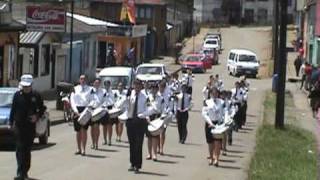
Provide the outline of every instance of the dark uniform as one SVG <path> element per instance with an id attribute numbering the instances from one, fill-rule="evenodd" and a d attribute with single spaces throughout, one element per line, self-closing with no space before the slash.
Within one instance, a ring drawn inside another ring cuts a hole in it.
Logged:
<path id="1" fill-rule="evenodd" d="M 18 169 L 17 167 L 17 173 L 18 177 L 26 177 L 31 164 L 31 149 L 35 135 L 35 123 L 31 123 L 31 116 L 36 114 L 39 118 L 44 114 L 45 108 L 43 101 L 39 93 L 32 91 L 29 93 L 23 93 L 22 90 L 15 93 L 12 106 L 10 117 L 10 126 L 14 125 L 14 129 L 16 136 L 16 156 Z"/>

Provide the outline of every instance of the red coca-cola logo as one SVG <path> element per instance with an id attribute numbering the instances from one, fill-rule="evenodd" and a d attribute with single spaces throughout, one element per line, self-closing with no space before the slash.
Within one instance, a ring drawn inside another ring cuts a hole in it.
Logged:
<path id="1" fill-rule="evenodd" d="M 42 10 L 37 9 L 32 13 L 31 17 L 34 19 L 42 20 L 46 21 L 51 20 L 57 20 L 59 17 L 60 12 L 56 10 L 40 11 Z"/>

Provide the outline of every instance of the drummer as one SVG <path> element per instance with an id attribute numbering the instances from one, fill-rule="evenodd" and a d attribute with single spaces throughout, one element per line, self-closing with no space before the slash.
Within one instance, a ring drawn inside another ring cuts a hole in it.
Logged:
<path id="1" fill-rule="evenodd" d="M 101 122 L 103 129 L 104 145 L 109 144 L 107 145 L 111 146 L 112 128 L 112 124 L 115 122 L 113 120 L 108 117 L 110 116 L 106 116 Z M 114 95 L 111 88 L 111 80 L 110 82 L 109 80 L 104 82 L 105 90 L 106 91 L 105 98 L 104 106 L 106 106 L 108 110 L 112 109 L 114 104 Z M 107 134 L 108 136 L 108 141 L 107 138 Z"/>
<path id="2" fill-rule="evenodd" d="M 223 100 L 219 98 L 219 92 L 216 88 L 212 88 L 211 93 L 211 99 L 207 100 L 206 103 L 207 106 L 204 106 L 202 110 L 202 115 L 204 118 L 206 123 L 205 124 L 205 128 L 206 140 L 208 144 L 209 156 L 209 165 L 213 165 L 218 166 L 219 157 L 222 143 L 222 141 L 221 137 L 215 137 L 211 132 L 211 130 L 216 127 L 215 126 L 223 123 L 224 111 L 224 102 Z"/>
<path id="3" fill-rule="evenodd" d="M 235 84 L 235 88 L 232 89 L 232 99 L 235 104 L 237 108 L 237 112 L 235 114 L 234 119 L 235 123 L 234 130 L 237 132 L 240 127 L 241 129 L 241 125 L 242 119 L 241 121 L 243 110 L 243 91 L 240 86 L 240 82 L 237 81 Z"/>
<path id="4" fill-rule="evenodd" d="M 160 117 L 161 115 L 161 107 L 164 102 L 164 99 L 160 96 L 158 94 L 158 89 L 159 89 L 157 85 L 153 85 L 152 84 L 150 93 L 148 97 L 149 99 L 149 105 L 155 108 L 152 109 L 155 109 L 154 113 L 150 116 L 150 121 L 152 121 Z M 156 136 L 154 136 L 148 131 L 147 130 L 146 134 L 148 138 L 148 155 L 146 159 L 149 160 L 153 159 L 153 161 L 157 161 L 157 148 L 159 143 L 160 135 Z"/>
<path id="5" fill-rule="evenodd" d="M 220 80 L 219 74 L 216 74 L 214 79 L 214 83 L 213 86 L 216 87 L 221 93 L 224 89 L 224 84 L 222 80 L 221 78 Z"/>
<path id="6" fill-rule="evenodd" d="M 115 102 L 117 103 L 114 104 L 120 103 L 126 98 L 127 94 L 128 93 L 124 90 L 124 86 L 122 82 L 119 82 L 117 89 L 118 90 L 115 90 L 114 94 L 115 98 Z M 117 142 L 121 142 L 121 138 L 123 131 L 123 123 L 118 120 L 117 119 L 116 128 L 116 132 L 117 136 L 116 140 Z M 127 107 L 123 107 L 124 109 Z"/>
<path id="7" fill-rule="evenodd" d="M 149 117 L 150 113 L 147 106 L 148 102 L 148 98 L 145 94 L 141 92 L 143 86 L 141 81 L 135 79 L 134 84 L 134 90 L 132 90 L 130 95 L 128 98 L 128 119 L 126 123 L 127 128 L 127 132 L 130 148 L 130 161 L 131 165 L 128 171 L 135 171 L 135 173 L 139 173 L 139 169 L 141 169 L 142 165 L 142 150 L 144 135 L 147 128 L 147 123 L 151 121 Z"/>
<path id="8" fill-rule="evenodd" d="M 242 97 L 243 103 L 243 109 L 241 121 L 241 126 L 244 126 L 246 122 L 247 105 L 248 93 L 249 89 L 248 85 L 249 86 L 245 79 L 244 79 L 240 81 L 240 87 L 242 91 L 243 99 Z"/>
<path id="9" fill-rule="evenodd" d="M 169 113 L 173 114 L 173 105 L 170 104 L 173 103 L 173 100 L 171 101 L 172 92 L 165 91 L 168 89 L 165 82 L 162 81 L 159 85 L 159 87 L 158 96 L 162 98 L 159 98 L 164 100 L 162 101 L 161 99 L 161 105 L 159 109 L 160 109 L 160 114 L 167 113 L 167 114 Z M 165 125 L 163 132 L 160 135 L 159 152 L 160 155 L 164 155 L 164 150 L 163 152 L 165 142 L 166 134 L 166 130 L 167 126 Z"/>
<path id="10" fill-rule="evenodd" d="M 186 140 L 188 132 L 187 129 L 187 124 L 189 116 L 188 112 L 191 108 L 191 94 L 187 93 L 188 86 L 185 84 L 183 84 L 181 89 L 181 93 L 178 96 L 178 101 L 176 104 L 176 109 L 177 111 L 176 116 L 178 127 L 179 138 L 179 142 L 182 144 L 184 144 Z"/>
<path id="11" fill-rule="evenodd" d="M 73 119 L 74 125 L 74 129 L 76 132 L 77 148 L 79 149 L 74 153 L 77 155 L 82 154 L 80 155 L 85 156 L 87 137 L 87 130 L 89 125 L 89 121 L 86 125 L 83 125 L 83 126 L 78 123 L 78 119 L 80 115 L 83 111 L 89 104 L 90 96 L 90 92 L 91 88 L 86 84 L 86 79 L 85 75 L 81 75 L 79 79 L 79 85 L 78 85 L 74 87 L 74 92 L 71 93 L 70 100 L 72 109 L 74 113 L 74 121 Z"/>
<path id="12" fill-rule="evenodd" d="M 96 108 L 100 106 L 104 103 L 106 95 L 106 91 L 102 88 L 100 87 L 101 83 L 101 79 L 100 78 L 96 78 L 93 83 L 93 86 L 91 92 L 91 100 L 93 103 L 94 108 Z M 93 123 L 92 119 L 90 123 L 91 127 L 91 132 L 92 144 L 91 149 L 98 149 L 98 142 L 100 133 L 99 124 L 100 123 L 102 119 L 101 120 L 95 121 Z"/>
<path id="13" fill-rule="evenodd" d="M 210 80 L 206 83 L 208 84 L 203 88 L 202 92 L 203 94 L 203 103 L 205 106 L 205 101 L 209 99 L 210 99 L 210 91 L 212 88 L 212 84 Z"/>

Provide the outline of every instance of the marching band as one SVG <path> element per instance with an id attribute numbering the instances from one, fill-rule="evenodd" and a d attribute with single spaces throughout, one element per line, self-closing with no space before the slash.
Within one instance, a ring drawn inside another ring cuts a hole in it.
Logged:
<path id="1" fill-rule="evenodd" d="M 180 144 L 184 144 L 188 134 L 187 125 L 189 117 L 189 112 L 192 107 L 192 86 L 194 79 L 192 71 L 188 70 L 188 73 L 180 80 L 177 73 L 172 74 L 170 78 L 155 84 L 135 80 L 133 84 L 133 89 L 129 89 L 125 90 L 122 82 L 118 82 L 115 90 L 111 90 L 111 81 L 102 82 L 100 78 L 95 79 L 92 87 L 86 84 L 85 76 L 81 75 L 79 81 L 79 85 L 75 86 L 70 98 L 71 105 L 74 112 L 74 130 L 76 131 L 77 149 L 76 154 L 86 155 L 87 130 L 90 124 L 91 130 L 92 149 L 98 150 L 100 130 L 102 124 L 104 144 L 111 145 L 112 135 L 112 125 L 116 123 L 116 141 L 121 142 L 124 123 L 126 127 L 130 151 L 130 166 L 129 170 L 138 173 L 142 166 L 142 154 L 144 135 L 148 137 L 148 153 L 147 160 L 158 160 L 157 154 L 163 155 L 167 127 L 175 118 L 177 124 Z M 227 144 L 232 145 L 232 135 L 233 130 L 238 131 L 246 122 L 247 101 L 249 89 L 249 83 L 245 78 L 240 81 L 235 83 L 235 87 L 229 91 L 225 89 L 222 79 L 217 75 L 211 75 L 207 83 L 202 90 L 203 96 L 203 101 L 202 116 L 205 123 L 205 135 L 209 153 L 208 159 L 210 165 L 218 166 L 220 153 L 225 155 L 227 151 Z"/>

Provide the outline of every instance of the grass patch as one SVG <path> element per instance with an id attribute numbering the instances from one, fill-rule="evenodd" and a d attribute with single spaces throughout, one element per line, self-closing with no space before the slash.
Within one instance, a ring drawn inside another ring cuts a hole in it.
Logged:
<path id="1" fill-rule="evenodd" d="M 264 103 L 264 122 L 257 132 L 257 141 L 256 152 L 251 162 L 249 174 L 249 179 L 252 180 L 313 180 L 317 178 L 316 143 L 314 135 L 310 132 L 297 127 L 293 125 L 287 125 L 284 130 L 274 129 L 275 99 L 275 94 L 268 92 L 266 95 L 266 99 Z M 290 123 L 296 121 L 294 114 L 293 116 L 294 106 L 292 96 L 290 93 L 286 93 L 286 121 Z"/>

